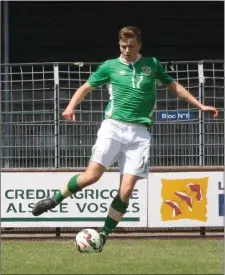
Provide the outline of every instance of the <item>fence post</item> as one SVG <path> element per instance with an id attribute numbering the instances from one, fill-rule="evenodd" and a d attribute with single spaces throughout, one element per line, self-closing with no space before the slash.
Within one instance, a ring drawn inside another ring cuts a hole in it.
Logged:
<path id="1" fill-rule="evenodd" d="M 206 227 L 200 227 L 200 234 L 201 236 L 205 236 L 206 232 Z"/>
<path id="2" fill-rule="evenodd" d="M 60 227 L 56 227 L 56 237 L 60 237 L 61 229 Z"/>
<path id="3" fill-rule="evenodd" d="M 204 166 L 204 118 L 201 110 L 199 108 L 199 166 Z M 198 64 L 198 69 L 199 87 L 199 100 L 203 105 L 204 103 L 204 87 L 205 79 L 204 74 L 203 61 L 200 61 Z"/>
<path id="4" fill-rule="evenodd" d="M 204 166 L 204 125 L 204 115 L 203 115 L 201 110 L 199 108 L 199 166 Z M 205 79 L 204 74 L 203 61 L 200 61 L 198 64 L 198 68 L 199 86 L 199 100 L 203 105 L 204 103 L 204 87 Z M 206 230 L 206 228 L 204 227 L 200 227 L 200 234 L 201 236 L 205 236 Z"/>
<path id="5" fill-rule="evenodd" d="M 58 168 L 59 166 L 59 68 L 57 63 L 54 63 L 54 128 L 55 146 L 55 168 Z"/>
<path id="6" fill-rule="evenodd" d="M 3 87 L 3 98 L 2 98 L 4 103 L 3 107 L 1 111 L 1 120 L 3 124 L 3 133 L 0 133 L 5 135 L 4 142 L 5 150 L 3 150 L 4 154 L 0 157 L 4 157 L 5 158 L 0 161 L 2 161 L 1 165 L 4 165 L 5 168 L 10 168 L 10 164 L 8 156 L 9 156 L 11 152 L 10 145 L 10 113 L 10 109 L 11 95 L 9 89 L 9 64 L 8 66 L 9 60 L 9 5 L 7 0 L 3 4 L 3 37 L 4 35 L 3 42 L 3 60 L 4 64 L 3 69 L 3 83 L 2 81 Z M 1 145 L 3 140 L 2 138 L 1 143 Z M 2 114 L 3 111 L 3 116 Z"/>

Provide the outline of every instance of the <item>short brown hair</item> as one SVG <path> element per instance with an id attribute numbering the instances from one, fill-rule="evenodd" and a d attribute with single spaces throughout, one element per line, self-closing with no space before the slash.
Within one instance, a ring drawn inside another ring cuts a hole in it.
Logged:
<path id="1" fill-rule="evenodd" d="M 130 38 L 136 38 L 139 43 L 141 43 L 141 32 L 137 27 L 131 26 L 126 26 L 128 27 L 123 27 L 119 32 L 119 40 L 126 40 Z"/>

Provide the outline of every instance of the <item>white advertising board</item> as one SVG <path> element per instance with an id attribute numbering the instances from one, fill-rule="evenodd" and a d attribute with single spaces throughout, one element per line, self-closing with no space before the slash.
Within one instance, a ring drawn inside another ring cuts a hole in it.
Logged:
<path id="1" fill-rule="evenodd" d="M 113 172 L 108 172 L 104 174 L 98 183 L 84 189 L 73 196 L 66 199 L 58 206 L 54 209 L 45 213 L 39 217 L 34 217 L 31 212 L 34 205 L 39 200 L 52 195 L 59 189 L 63 187 L 75 173 L 47 172 L 38 172 L 34 173 L 26 172 L 11 173 L 3 172 L 1 175 L 1 227 L 86 227 L 90 226 L 95 227 L 103 226 L 110 205 L 117 192 L 119 185 L 119 173 Z M 119 224 L 120 227 L 147 227 L 147 180 L 140 180 L 133 192 L 127 212 L 122 220 Z"/>
<path id="2" fill-rule="evenodd" d="M 148 198 L 148 227 L 193 227 L 208 226 L 212 227 L 223 226 L 224 214 L 224 191 L 223 172 L 178 172 L 174 173 L 154 173 L 149 175 Z"/>

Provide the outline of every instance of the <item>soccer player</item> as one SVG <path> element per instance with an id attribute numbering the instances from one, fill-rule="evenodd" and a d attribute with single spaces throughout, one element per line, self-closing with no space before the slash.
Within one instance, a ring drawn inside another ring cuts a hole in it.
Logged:
<path id="1" fill-rule="evenodd" d="M 120 171 L 120 185 L 117 196 L 113 200 L 111 204 L 103 227 L 100 232 L 102 243 L 101 251 L 108 235 L 113 232 L 125 213 L 128 206 L 130 196 L 138 179 L 148 177 L 149 167 L 150 141 L 151 137 L 146 127 L 152 124 L 151 116 L 154 110 L 156 99 L 156 80 L 167 86 L 169 90 L 195 107 L 200 109 L 205 112 L 211 112 L 214 118 L 218 115 L 217 109 L 211 106 L 204 106 L 181 85 L 172 78 L 157 59 L 153 57 L 145 57 L 140 54 L 141 46 L 141 33 L 139 29 L 135 27 L 129 26 L 121 29 L 119 33 L 119 45 L 121 54 L 119 58 L 108 60 L 102 63 L 83 85 L 76 91 L 62 115 L 64 119 L 77 121 L 74 111 L 84 98 L 89 93 L 95 88 L 104 84 L 108 85 L 110 99 L 107 107 L 105 111 L 105 117 L 98 132 L 97 139 L 93 149 L 89 165 L 85 172 L 77 175 L 73 176 L 65 186 L 51 198 L 47 198 L 36 203 L 32 211 L 34 216 L 38 216 L 60 204 L 67 197 L 98 181 L 106 169 L 118 160 Z"/>

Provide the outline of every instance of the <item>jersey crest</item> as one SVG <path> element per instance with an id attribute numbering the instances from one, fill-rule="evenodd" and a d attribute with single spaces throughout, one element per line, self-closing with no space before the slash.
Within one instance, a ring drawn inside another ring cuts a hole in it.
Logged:
<path id="1" fill-rule="evenodd" d="M 147 75 L 151 75 L 151 68 L 148 66 L 143 66 L 142 69 L 143 73 L 145 73 Z"/>

